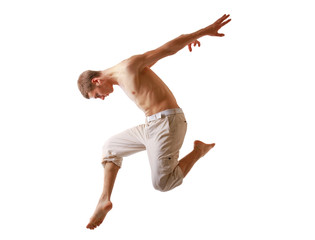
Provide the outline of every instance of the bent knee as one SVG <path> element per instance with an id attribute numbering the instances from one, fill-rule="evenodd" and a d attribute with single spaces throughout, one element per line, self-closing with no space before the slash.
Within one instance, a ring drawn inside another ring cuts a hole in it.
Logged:
<path id="1" fill-rule="evenodd" d="M 123 166 L 122 165 L 122 162 L 123 158 L 119 155 L 117 153 L 114 149 L 114 148 L 111 143 L 110 139 L 106 141 L 103 146 L 102 162 L 103 166 L 105 166 L 104 163 L 108 162 L 112 162 L 118 166 L 119 167 Z"/>
<path id="2" fill-rule="evenodd" d="M 103 156 L 112 157 L 118 154 L 117 153 L 117 152 L 114 145 L 113 146 L 112 142 L 110 138 L 109 140 L 107 140 L 104 144 L 102 148 L 103 154 Z"/>
<path id="3" fill-rule="evenodd" d="M 166 186 L 166 184 L 162 184 L 159 182 L 157 183 L 153 183 L 153 185 L 154 189 L 159 191 L 164 192 L 171 190 L 171 189 Z"/>
<path id="4" fill-rule="evenodd" d="M 180 176 L 174 176 L 174 174 L 170 174 L 170 175 L 164 177 L 158 180 L 153 181 L 153 187 L 157 190 L 162 192 L 166 192 L 171 190 L 178 186 L 182 184 L 183 178 Z"/>
<path id="5" fill-rule="evenodd" d="M 105 144 L 104 142 L 102 149 L 103 149 L 103 153 L 104 152 L 110 151 L 112 147 L 111 146 L 111 142 L 109 138 L 106 142 L 105 140 Z"/>

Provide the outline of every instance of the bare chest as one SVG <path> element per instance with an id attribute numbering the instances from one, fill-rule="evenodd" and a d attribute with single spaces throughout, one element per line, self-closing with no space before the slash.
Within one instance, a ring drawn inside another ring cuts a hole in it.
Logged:
<path id="1" fill-rule="evenodd" d="M 116 76 L 120 86 L 128 97 L 143 111 L 146 113 L 148 112 L 155 111 L 154 109 L 158 109 L 167 107 L 172 106 L 176 106 L 176 101 L 172 93 L 160 78 L 151 70 L 147 68 L 141 72 L 136 69 L 125 67 L 117 71 L 117 76 Z"/>

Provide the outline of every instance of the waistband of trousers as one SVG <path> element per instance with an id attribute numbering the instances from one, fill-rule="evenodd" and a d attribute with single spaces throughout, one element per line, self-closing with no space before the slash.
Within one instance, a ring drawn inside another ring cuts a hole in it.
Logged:
<path id="1" fill-rule="evenodd" d="M 150 116 L 146 117 L 146 121 L 149 122 L 162 118 L 166 117 L 166 116 L 178 114 L 183 113 L 183 110 L 180 108 L 177 108 L 173 109 L 168 109 L 155 114 Z"/>

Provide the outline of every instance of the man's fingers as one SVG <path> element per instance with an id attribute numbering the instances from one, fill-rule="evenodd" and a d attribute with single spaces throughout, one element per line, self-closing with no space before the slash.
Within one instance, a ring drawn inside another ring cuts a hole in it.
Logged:
<path id="1" fill-rule="evenodd" d="M 193 43 L 194 48 L 197 44 L 199 48 L 201 45 L 199 41 L 197 40 L 194 41 L 188 44 L 188 48 L 191 53 L 192 51 L 192 45 Z"/>
<path id="2" fill-rule="evenodd" d="M 223 26 L 231 20 L 229 18 L 229 20 L 225 22 L 223 22 L 231 16 L 229 15 L 225 15 L 227 14 L 224 15 L 219 19 L 215 22 L 215 24 Z"/>
<path id="3" fill-rule="evenodd" d="M 195 40 L 194 43 L 193 47 L 194 45 L 194 47 L 198 45 L 199 48 L 201 44 L 200 43 L 198 40 Z"/>
<path id="4" fill-rule="evenodd" d="M 191 44 L 192 43 L 188 44 L 189 51 L 191 52 L 192 50 Z"/>
<path id="5" fill-rule="evenodd" d="M 198 47 L 200 47 L 200 43 L 197 39 L 196 41 L 195 39 L 194 46 L 198 45 Z"/>
<path id="6" fill-rule="evenodd" d="M 226 21 L 221 23 L 221 27 L 222 27 L 231 21 L 231 19 L 229 19 Z"/>
<path id="7" fill-rule="evenodd" d="M 221 22 L 223 20 L 221 19 L 225 17 L 225 15 L 224 15 L 216 21 L 215 20 L 215 24 L 217 24 Z"/>
<path id="8" fill-rule="evenodd" d="M 227 15 L 225 14 L 214 23 L 221 23 L 222 22 L 230 16 L 231 15 Z"/>

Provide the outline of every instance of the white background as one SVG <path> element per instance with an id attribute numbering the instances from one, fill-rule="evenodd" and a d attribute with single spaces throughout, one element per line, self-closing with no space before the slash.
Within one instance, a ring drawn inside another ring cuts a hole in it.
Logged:
<path id="1" fill-rule="evenodd" d="M 315 239 L 314 146 L 315 142 L 314 45 L 314 8 L 311 0 L 219 1 L 148 1 L 142 0 L 124 1 L 120 0 L 110 1 L 1 1 L 0 8 L 1 40 L 1 97 L 0 239 L 175 239 Z M 101 70 L 109 67 L 132 55 L 151 50 L 184 33 L 190 33 L 210 24 L 227 12 L 233 21 L 223 28 L 224 38 L 205 37 L 200 39 L 202 46 L 191 53 L 186 49 L 159 62 L 153 69 L 170 87 L 185 112 L 189 127 L 181 153 L 182 157 L 192 150 L 193 140 L 198 139 L 218 144 L 213 150 L 196 164 L 181 186 L 167 193 L 157 192 L 151 185 L 149 165 L 145 152 L 126 158 L 118 176 L 112 197 L 114 207 L 100 228 L 90 231 L 85 228 L 98 200 L 102 188 L 103 170 L 100 162 L 101 148 L 105 140 L 112 135 L 144 121 L 144 114 L 116 87 L 114 94 L 104 101 L 84 99 L 78 91 L 76 81 L 81 72 L 88 69 Z"/>

